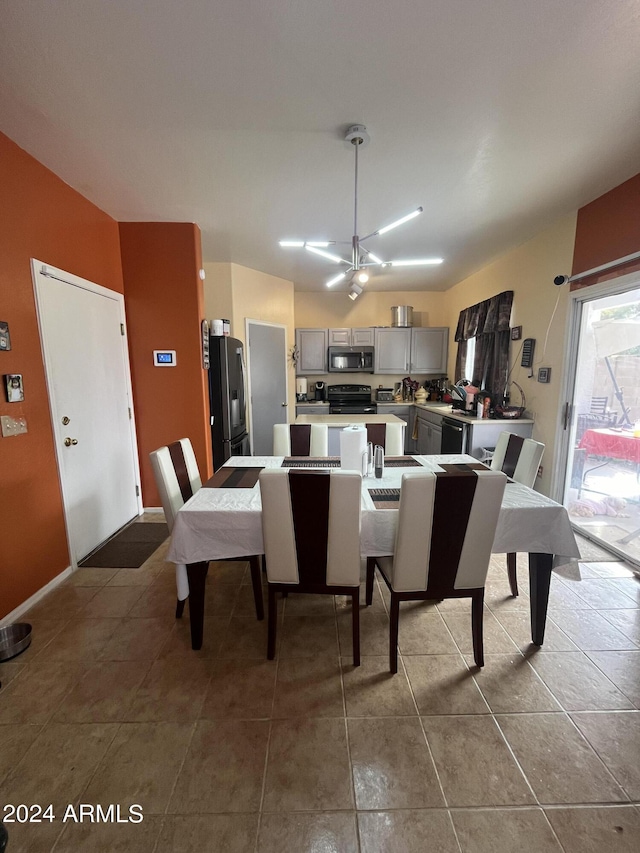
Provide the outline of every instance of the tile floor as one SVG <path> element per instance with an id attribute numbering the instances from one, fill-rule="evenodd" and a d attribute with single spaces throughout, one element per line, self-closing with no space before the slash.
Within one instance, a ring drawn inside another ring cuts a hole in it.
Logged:
<path id="1" fill-rule="evenodd" d="M 174 620 L 174 573 L 163 545 L 139 570 L 81 569 L 32 609 L 33 643 L 26 653 L 0 667 L 0 802 L 54 807 L 55 822 L 9 824 L 9 853 L 216 851 L 223 853 L 512 853 L 523 848 L 533 853 L 631 853 L 640 849 L 640 581 L 621 562 L 582 563 L 580 580 L 554 575 L 545 645 L 537 651 L 530 646 L 526 567 L 520 566 L 521 597 L 510 598 L 503 558 L 493 559 L 488 582 L 485 615 L 486 667 L 479 673 L 472 664 L 469 602 L 405 604 L 400 616 L 400 673 L 388 675 L 386 597 L 378 585 L 373 607 L 361 610 L 362 667 L 351 667 L 350 607 L 346 600 L 291 596 L 280 604 L 277 660 L 266 661 L 266 623 L 256 622 L 247 565 L 240 563 L 213 563 L 209 572 L 204 647 L 197 654 L 190 649 L 188 617 Z M 143 807 L 142 823 L 62 822 L 65 807 L 80 804 L 120 805 L 122 819 L 133 802 Z"/>

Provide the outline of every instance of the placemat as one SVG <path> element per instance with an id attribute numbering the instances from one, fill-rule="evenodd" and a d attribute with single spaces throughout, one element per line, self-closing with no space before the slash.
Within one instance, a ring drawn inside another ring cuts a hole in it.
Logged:
<path id="1" fill-rule="evenodd" d="M 448 473 L 467 473 L 474 470 L 490 470 L 487 466 L 478 462 L 476 463 L 438 463 L 440 468 Z"/>
<path id="2" fill-rule="evenodd" d="M 412 456 L 406 455 L 408 456 L 385 456 L 384 463 L 386 467 L 422 467 L 420 462 Z"/>
<path id="3" fill-rule="evenodd" d="M 340 467 L 340 457 L 285 457 L 282 463 L 281 467 L 325 468 Z"/>
<path id="4" fill-rule="evenodd" d="M 203 484 L 203 488 L 253 488 L 258 481 L 260 472 L 262 471 L 264 466 L 258 467 L 240 467 L 224 466 L 217 471 L 207 482 Z"/>
<path id="5" fill-rule="evenodd" d="M 399 506 L 400 494 L 400 489 L 368 489 L 369 493 L 376 509 L 390 509 L 397 510 Z"/>

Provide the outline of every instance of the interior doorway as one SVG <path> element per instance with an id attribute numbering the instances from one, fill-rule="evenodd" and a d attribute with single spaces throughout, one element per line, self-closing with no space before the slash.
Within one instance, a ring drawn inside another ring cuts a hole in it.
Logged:
<path id="1" fill-rule="evenodd" d="M 286 327 L 282 325 L 266 323 L 253 320 L 246 320 L 247 339 L 251 435 L 252 455 L 271 455 L 273 451 L 273 424 L 287 422 L 288 404 L 286 334 Z"/>
<path id="2" fill-rule="evenodd" d="M 74 566 L 127 523 L 142 512 L 138 461 L 125 324 L 123 295 L 32 259 L 32 270 L 55 443 L 71 560 Z"/>
<path id="3" fill-rule="evenodd" d="M 578 291 L 575 297 L 572 363 L 572 392 L 569 396 L 572 414 L 567 439 L 567 460 L 563 494 L 563 502 L 577 531 L 624 559 L 640 565 L 640 277 L 636 274 L 619 281 Z"/>

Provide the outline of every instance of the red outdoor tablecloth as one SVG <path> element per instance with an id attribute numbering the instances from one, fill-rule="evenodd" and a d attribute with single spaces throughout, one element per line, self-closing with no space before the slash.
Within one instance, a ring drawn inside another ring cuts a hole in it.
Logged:
<path id="1" fill-rule="evenodd" d="M 606 457 L 624 459 L 640 465 L 640 438 L 636 438 L 631 431 L 618 431 L 611 429 L 590 429 L 585 432 L 579 444 L 579 448 L 586 449 L 589 454 Z"/>

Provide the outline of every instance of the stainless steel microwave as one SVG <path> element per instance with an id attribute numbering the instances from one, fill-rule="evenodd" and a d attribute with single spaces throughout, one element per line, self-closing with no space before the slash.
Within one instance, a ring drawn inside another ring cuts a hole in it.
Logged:
<path id="1" fill-rule="evenodd" d="M 328 348 L 328 372 L 355 372 L 374 373 L 374 350 L 373 346 L 352 347 L 334 346 Z"/>

